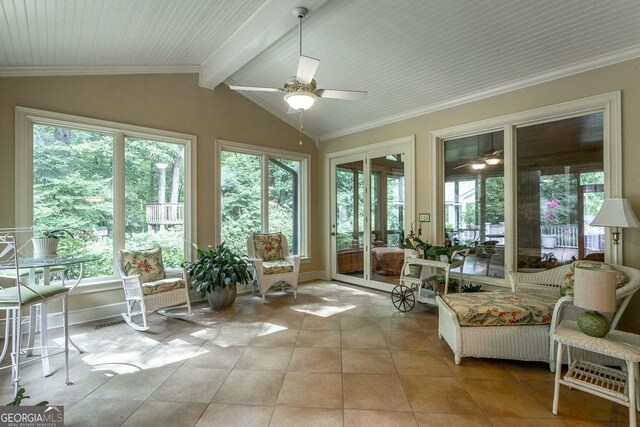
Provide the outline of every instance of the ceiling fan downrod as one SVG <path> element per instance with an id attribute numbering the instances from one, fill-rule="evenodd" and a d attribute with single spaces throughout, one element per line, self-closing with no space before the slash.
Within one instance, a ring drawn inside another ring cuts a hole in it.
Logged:
<path id="1" fill-rule="evenodd" d="M 308 14 L 308 9 L 304 7 L 297 7 L 292 10 L 293 15 L 297 17 L 299 21 L 299 55 L 302 56 L 302 21 L 304 17 Z"/>

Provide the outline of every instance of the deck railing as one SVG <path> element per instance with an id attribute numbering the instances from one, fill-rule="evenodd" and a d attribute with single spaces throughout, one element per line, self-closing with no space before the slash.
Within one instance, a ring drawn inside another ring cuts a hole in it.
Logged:
<path id="1" fill-rule="evenodd" d="M 146 210 L 146 220 L 149 225 L 176 225 L 183 224 L 184 220 L 184 205 L 181 203 L 167 203 L 163 204 L 148 204 Z"/>
<path id="2" fill-rule="evenodd" d="M 573 248 L 578 248 L 579 238 L 577 225 L 557 225 L 553 226 L 545 226 L 541 227 L 541 234 L 555 235 L 557 239 L 556 244 L 557 247 Z M 604 234 L 585 234 L 585 249 L 589 250 L 598 251 L 604 250 Z"/>

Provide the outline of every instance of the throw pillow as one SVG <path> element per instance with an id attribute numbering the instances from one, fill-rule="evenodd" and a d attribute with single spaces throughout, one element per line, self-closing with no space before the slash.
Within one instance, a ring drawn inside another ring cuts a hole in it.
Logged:
<path id="1" fill-rule="evenodd" d="M 271 234 L 254 234 L 253 237 L 254 242 L 255 256 L 263 261 L 271 261 L 282 260 L 284 259 L 282 247 L 281 233 L 273 233 Z"/>
<path id="2" fill-rule="evenodd" d="M 616 280 L 616 289 L 617 289 L 625 285 L 629 280 L 625 273 L 619 271 L 614 267 L 608 264 L 602 262 L 586 260 L 579 260 L 573 262 L 562 283 L 560 292 L 562 296 L 573 295 L 574 291 L 574 282 L 575 268 L 602 269 L 608 271 L 617 271 Z"/>
<path id="3" fill-rule="evenodd" d="M 162 259 L 162 253 L 160 248 L 137 250 L 132 251 L 122 250 L 120 251 L 122 259 L 122 267 L 123 271 L 126 276 L 140 275 L 143 283 L 151 282 L 164 279 L 165 277 L 165 271 Z"/>

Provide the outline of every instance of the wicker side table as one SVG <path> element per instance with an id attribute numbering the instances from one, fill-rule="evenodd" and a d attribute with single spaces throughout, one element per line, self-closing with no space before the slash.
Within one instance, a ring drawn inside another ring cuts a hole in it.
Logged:
<path id="1" fill-rule="evenodd" d="M 559 397 L 559 388 L 561 384 L 598 396 L 629 407 L 629 420 L 630 426 L 636 426 L 636 412 L 638 404 L 637 390 L 638 384 L 638 362 L 640 362 L 640 335 L 614 330 L 601 339 L 588 336 L 581 332 L 575 321 L 564 320 L 553 334 L 554 340 L 558 342 L 555 378 L 555 386 L 552 413 L 557 416 Z M 578 348 L 610 356 L 626 361 L 627 365 L 627 372 L 580 360 L 571 360 L 570 353 L 570 348 Z M 569 369 L 565 376 L 561 378 L 561 366 L 565 345 L 568 351 Z"/>

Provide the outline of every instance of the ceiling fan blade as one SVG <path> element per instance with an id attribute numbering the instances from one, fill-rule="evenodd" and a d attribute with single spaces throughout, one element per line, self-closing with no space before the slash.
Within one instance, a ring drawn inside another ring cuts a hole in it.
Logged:
<path id="1" fill-rule="evenodd" d="M 354 101 L 361 100 L 365 99 L 367 95 L 367 91 L 355 91 L 339 90 L 323 89 L 319 89 L 317 92 L 321 97 L 325 98 L 329 98 L 345 100 L 350 100 Z"/>
<path id="2" fill-rule="evenodd" d="M 320 62 L 318 59 L 313 58 L 301 55 L 299 60 L 296 78 L 297 81 L 303 84 L 310 84 L 312 81 L 317 69 Z"/>
<path id="3" fill-rule="evenodd" d="M 461 165 L 460 165 L 453 168 L 455 170 L 468 166 L 472 165 L 469 163 Z"/>
<path id="4" fill-rule="evenodd" d="M 242 91 L 252 91 L 273 92 L 281 92 L 284 90 L 277 88 L 256 87 L 248 86 L 240 86 L 230 85 L 229 88 L 233 90 Z"/>

